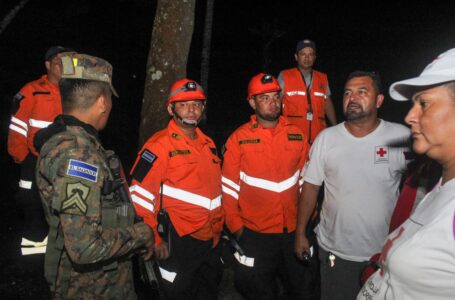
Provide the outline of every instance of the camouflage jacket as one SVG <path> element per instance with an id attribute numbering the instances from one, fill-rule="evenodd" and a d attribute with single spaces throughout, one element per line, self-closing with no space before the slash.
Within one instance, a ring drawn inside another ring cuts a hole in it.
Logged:
<path id="1" fill-rule="evenodd" d="M 74 299 L 136 299 L 135 295 L 130 257 L 135 250 L 143 247 L 151 235 L 150 229 L 142 222 L 133 225 L 134 212 L 131 204 L 125 205 L 113 191 L 107 193 L 103 187 L 108 180 L 112 180 L 112 174 L 107 164 L 107 157 L 114 152 L 105 150 L 100 143 L 94 128 L 70 116 L 59 116 L 47 132 L 37 135 L 35 142 L 40 150 L 37 166 L 37 184 L 47 220 L 50 225 L 49 242 L 46 253 L 45 273 L 53 294 L 53 298 Z M 55 272 L 51 272 L 54 266 Z"/>

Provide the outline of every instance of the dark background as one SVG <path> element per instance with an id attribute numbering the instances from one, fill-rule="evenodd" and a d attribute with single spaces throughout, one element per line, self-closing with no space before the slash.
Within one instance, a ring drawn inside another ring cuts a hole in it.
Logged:
<path id="1" fill-rule="evenodd" d="M 381 74 L 386 93 L 386 101 L 380 113 L 381 118 L 402 123 L 408 104 L 391 101 L 388 95 L 388 88 L 393 82 L 415 76 L 437 55 L 455 46 L 455 1 L 449 4 L 437 1 L 401 1 L 394 3 L 379 1 L 348 2 L 344 1 L 228 1 L 216 0 L 215 5 L 208 95 L 209 103 L 205 129 L 221 147 L 230 132 L 247 120 L 251 112 L 245 100 L 249 78 L 263 70 L 278 76 L 279 70 L 294 66 L 293 54 L 297 40 L 309 38 L 315 41 L 318 49 L 318 56 L 315 68 L 327 73 L 338 118 L 342 120 L 341 97 L 345 79 L 350 72 L 357 69 L 375 71 Z M 139 120 L 145 75 L 145 67 L 156 5 L 156 1 L 138 0 L 111 0 L 45 1 L 31 0 L 0 36 L 0 106 L 1 128 L 0 153 L 1 190 L 0 211 L 0 297 L 8 299 L 38 297 L 45 295 L 46 288 L 35 278 L 39 275 L 16 265 L 18 237 L 15 233 L 20 225 L 20 217 L 15 208 L 13 194 L 17 190 L 18 168 L 7 154 L 6 145 L 10 114 L 11 99 L 24 84 L 41 76 L 45 71 L 43 57 L 47 48 L 52 45 L 63 45 L 81 52 L 105 58 L 114 65 L 114 84 L 121 97 L 115 102 L 110 121 L 102 136 L 105 146 L 118 152 L 128 170 L 137 153 Z M 188 77 L 199 81 L 202 37 L 206 1 L 197 0 L 194 34 L 188 66 Z M 269 40 L 268 32 L 281 32 L 281 37 L 273 40 L 268 53 L 269 63 L 264 64 L 263 48 Z M 0 5 L 0 19 L 4 17 L 20 0 L 4 0 Z"/>

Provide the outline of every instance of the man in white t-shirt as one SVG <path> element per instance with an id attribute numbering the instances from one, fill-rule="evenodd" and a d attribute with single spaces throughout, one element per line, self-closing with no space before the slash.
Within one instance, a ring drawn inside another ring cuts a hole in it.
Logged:
<path id="1" fill-rule="evenodd" d="M 346 118 L 345 122 L 322 131 L 313 144 L 304 175 L 304 183 L 299 203 L 299 212 L 295 248 L 296 255 L 301 259 L 309 250 L 310 246 L 305 233 L 307 224 L 314 211 L 320 187 L 324 183 L 324 199 L 322 205 L 319 224 L 315 230 L 319 247 L 321 278 L 321 299 L 336 299 L 347 300 L 355 298 L 360 288 L 360 274 L 371 255 L 380 251 L 384 239 L 387 235 L 391 215 L 397 199 L 401 177 L 406 167 L 406 160 L 404 154 L 409 136 L 409 129 L 402 125 L 388 122 L 378 118 L 377 112 L 384 100 L 379 76 L 372 72 L 357 71 L 349 74 L 345 87 L 343 98 L 343 109 Z"/>

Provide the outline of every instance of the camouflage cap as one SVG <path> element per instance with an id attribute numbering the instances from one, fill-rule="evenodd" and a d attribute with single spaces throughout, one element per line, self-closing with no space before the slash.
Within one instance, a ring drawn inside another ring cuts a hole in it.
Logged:
<path id="1" fill-rule="evenodd" d="M 100 81 L 105 82 L 109 84 L 113 94 L 118 98 L 118 95 L 112 84 L 112 78 L 113 68 L 111 64 L 104 59 L 85 54 L 80 54 L 72 52 L 61 53 L 62 67 L 62 78 L 77 79 L 82 79 Z"/>

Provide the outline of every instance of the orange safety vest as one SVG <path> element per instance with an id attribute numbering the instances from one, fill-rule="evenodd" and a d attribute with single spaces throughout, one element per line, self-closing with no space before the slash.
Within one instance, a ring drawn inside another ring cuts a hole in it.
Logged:
<path id="1" fill-rule="evenodd" d="M 33 146 L 33 139 L 37 131 L 48 126 L 54 121 L 55 117 L 62 113 L 61 98 L 58 85 L 53 84 L 47 79 L 47 75 L 43 75 L 40 79 L 31 82 L 25 85 L 15 97 L 15 101 L 14 105 L 18 105 L 17 111 L 13 112 L 9 128 L 8 139 L 8 151 L 15 161 L 19 163 L 23 161 L 30 151 L 38 157 L 38 153 Z"/>
<path id="2" fill-rule="evenodd" d="M 235 232 L 244 226 L 257 232 L 266 233 L 282 233 L 285 228 L 289 233 L 296 229 L 297 205 L 301 183 L 301 172 L 307 159 L 309 148 L 306 137 L 300 128 L 292 124 L 285 118 L 281 116 L 278 125 L 272 130 L 264 128 L 257 122 L 256 116 L 253 115 L 250 121 L 237 129 L 227 140 L 222 171 L 223 206 L 225 213 L 226 223 L 230 231 Z"/>
<path id="3" fill-rule="evenodd" d="M 325 112 L 325 101 L 327 97 L 328 85 L 327 74 L 313 70 L 312 77 L 312 82 L 310 91 L 311 95 L 312 116 L 309 110 L 309 103 L 307 95 L 307 87 L 300 71 L 298 68 L 283 70 L 280 74 L 284 83 L 283 96 L 283 115 L 287 117 L 290 122 L 300 127 L 306 135 L 310 138 L 309 142 L 312 143 L 321 130 L 326 129 Z"/>
<path id="4" fill-rule="evenodd" d="M 159 244 L 161 239 L 157 233 L 157 215 L 161 205 L 168 213 L 176 232 L 181 236 L 190 234 L 195 238 L 202 240 L 208 240 L 213 238 L 214 246 L 218 243 L 224 220 L 221 204 L 221 161 L 216 152 L 216 147 L 213 141 L 200 130 L 196 128 L 197 140 L 190 140 L 179 128 L 172 119 L 166 129 L 159 131 L 146 142 L 139 153 L 131 172 L 133 178 L 130 189 L 133 202 L 137 212 L 155 232 L 155 243 Z"/>

